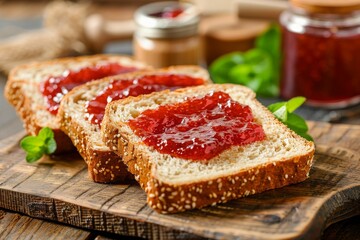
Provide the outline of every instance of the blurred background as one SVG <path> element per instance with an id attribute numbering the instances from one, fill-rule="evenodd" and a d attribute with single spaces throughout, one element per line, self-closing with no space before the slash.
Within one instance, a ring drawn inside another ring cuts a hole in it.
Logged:
<path id="1" fill-rule="evenodd" d="M 28 47 L 27 43 L 32 43 L 32 49 L 23 49 L 23 55 L 17 51 L 18 57 L 29 58 L 32 50 L 33 58 L 46 58 L 80 54 L 110 53 L 133 54 L 131 42 L 136 27 L 133 21 L 134 12 L 139 7 L 155 1 L 131 0 L 100 0 L 93 1 L 0 1 L 0 38 L 3 43 L 8 37 L 16 36 L 11 39 L 14 44 L 9 46 L 19 49 L 19 46 Z M 255 38 L 267 29 L 271 21 L 277 21 L 280 13 L 287 5 L 287 1 L 277 0 L 257 0 L 255 4 L 245 0 L 215 0 L 209 1 L 199 0 L 181 2 L 192 2 L 199 9 L 200 19 L 198 32 L 203 42 L 203 63 L 209 64 L 219 56 L 234 51 L 245 51 L 254 47 Z M 60 39 L 51 39 L 51 32 L 54 28 L 61 32 L 63 38 L 72 39 L 70 43 L 63 40 L 64 46 L 59 46 Z M 9 59 L 21 61 L 14 56 L 6 58 L 4 56 L 0 58 L 0 67 L 7 72 L 10 67 Z M 50 42 L 52 43 L 52 49 L 46 49 L 52 53 L 43 54 L 39 49 Z M 0 47 L 3 53 L 11 50 Z M 46 35 L 43 30 L 48 30 Z M 46 55 L 41 57 L 39 53 Z M 37 54 L 33 53 L 36 49 Z"/>
<path id="2" fill-rule="evenodd" d="M 282 47 L 293 57 L 292 61 L 284 61 L 293 65 L 282 67 L 285 54 L 281 47 L 281 32 L 289 26 L 284 26 L 289 22 L 294 25 L 288 17 L 280 28 L 280 15 L 286 11 L 296 17 L 295 13 L 290 12 L 290 2 L 283 0 L 202 0 L 180 1 L 193 4 L 196 9 L 196 32 L 194 36 L 178 37 L 177 44 L 173 44 L 174 39 L 154 39 L 146 37 L 144 43 L 134 37 L 142 34 L 139 22 L 135 23 L 134 14 L 139 7 L 158 1 L 132 0 L 60 1 L 10 1 L 2 0 L 0 4 L 0 52 L 1 90 L 4 87 L 7 75 L 11 68 L 20 64 L 63 57 L 103 53 L 122 54 L 131 55 L 156 67 L 178 64 L 196 63 L 208 68 L 215 83 L 227 82 L 246 85 L 256 91 L 258 97 L 265 105 L 295 96 L 316 97 L 323 91 L 319 87 L 334 85 L 331 89 L 324 88 L 324 101 L 319 104 L 308 105 L 301 108 L 299 113 L 308 120 L 316 120 L 332 122 L 360 123 L 360 109 L 359 104 L 332 105 L 331 99 L 326 99 L 339 92 L 349 92 L 351 98 L 355 95 L 355 104 L 360 100 L 360 75 L 359 71 L 360 59 L 359 14 L 355 16 L 357 38 L 351 39 L 355 44 L 345 42 L 340 46 L 349 46 L 336 55 L 329 55 L 328 45 L 323 46 L 326 56 L 331 62 L 323 62 L 325 73 L 308 70 L 310 66 L 320 66 L 322 61 L 314 57 L 321 47 L 318 43 L 304 42 L 309 45 L 315 50 L 308 49 L 302 53 L 309 57 L 305 58 L 297 53 L 304 47 L 289 44 Z M 343 74 L 347 79 L 330 80 L 328 72 L 335 68 L 332 59 L 338 59 L 340 55 L 345 57 L 347 68 L 338 70 L 336 74 Z M 194 37 L 198 42 L 192 47 L 199 51 L 195 62 L 180 61 L 186 49 L 191 50 L 192 40 L 187 37 Z M 289 73 L 293 73 L 292 69 L 300 69 L 304 80 L 289 76 L 290 82 L 283 81 L 285 88 L 280 89 L 281 68 Z M 11 121 L 10 133 L 18 131 L 21 125 L 12 120 L 14 116 L 7 116 L 4 121 Z M 1 113 L 12 112 L 1 94 Z M 339 4 L 337 1 L 314 0 L 310 1 L 299 0 L 291 2 L 319 2 L 323 4 Z M 343 0 L 344 4 L 349 1 L 357 11 L 360 4 L 355 1 Z M 297 42 L 302 36 L 293 35 L 291 42 Z M 351 69 L 351 75 L 344 75 L 347 69 Z M 334 32 L 334 27 L 327 32 Z M 314 76 L 321 79 L 310 79 Z M 313 7 L 305 10 L 313 11 Z M 334 41 L 331 37 L 329 45 Z M 340 86 L 348 86 L 342 90 Z M 320 43 L 326 41 L 320 38 Z M 351 78 L 348 84 L 344 82 Z M 282 96 L 280 90 L 284 90 Z M 310 14 L 304 17 L 309 18 Z"/>
<path id="3" fill-rule="evenodd" d="M 0 95 L 0 105 L 1 125 L 6 126 L 0 133 L 0 139 L 23 130 L 22 125 L 14 110 L 4 98 L 3 92 L 8 72 L 15 66 L 33 61 L 49 60 L 54 58 L 102 53 L 133 55 L 133 37 L 136 27 L 134 20 L 134 13 L 139 7 L 157 1 L 133 0 L 108 0 L 86 1 L 12 1 L 2 0 L 0 4 Z M 206 67 L 219 56 L 235 51 L 246 51 L 254 46 L 255 38 L 267 29 L 271 21 L 276 20 L 278 12 L 270 20 L 254 17 L 240 18 L 238 8 L 239 3 L 234 0 L 208 0 L 189 1 L 199 9 L 200 20 L 198 24 L 198 37 L 202 40 L 201 49 L 200 64 Z M 288 3 L 280 0 L 281 3 Z"/>

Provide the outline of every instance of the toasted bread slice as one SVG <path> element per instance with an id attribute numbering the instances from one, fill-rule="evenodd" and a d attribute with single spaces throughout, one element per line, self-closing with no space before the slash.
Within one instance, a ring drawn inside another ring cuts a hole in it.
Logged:
<path id="1" fill-rule="evenodd" d="M 314 152 L 314 144 L 297 135 L 280 122 L 263 106 L 255 98 L 255 93 L 243 86 L 227 84 L 221 85 L 212 84 L 203 86 L 181 89 L 171 92 L 160 92 L 138 97 L 131 97 L 121 101 L 114 101 L 107 105 L 101 131 L 103 139 L 107 146 L 114 150 L 123 160 L 147 194 L 147 201 L 150 207 L 161 213 L 171 213 L 226 202 L 230 200 L 299 182 L 308 178 Z M 233 146 L 207 161 L 193 161 L 160 153 L 152 147 L 146 145 L 132 130 L 129 125 L 129 120 L 134 119 L 144 111 L 150 109 L 157 109 L 161 106 L 183 102 L 190 98 L 199 98 L 216 91 L 228 93 L 233 100 L 250 107 L 256 122 L 262 126 L 266 136 L 264 140 L 241 146 Z"/>
<path id="2" fill-rule="evenodd" d="M 91 82 L 75 88 L 66 95 L 62 101 L 60 106 L 59 113 L 61 120 L 61 128 L 70 138 L 87 164 L 90 177 L 96 182 L 117 182 L 122 181 L 129 177 L 127 173 L 127 168 L 123 163 L 120 157 L 110 150 L 104 143 L 101 138 L 99 125 L 91 123 L 87 118 L 88 114 L 87 109 L 87 103 L 103 92 L 110 84 L 116 80 L 123 81 L 138 79 L 144 76 L 171 74 L 179 74 L 203 79 L 203 85 L 211 82 L 207 71 L 197 66 L 177 66 L 163 69 L 147 71 L 140 71 L 107 78 Z"/>
<path id="3" fill-rule="evenodd" d="M 43 95 L 40 89 L 40 85 L 50 77 L 55 77 L 60 76 L 67 71 L 77 71 L 85 67 L 104 65 L 108 63 L 118 63 L 123 66 L 127 67 L 132 66 L 141 69 L 147 68 L 144 64 L 137 62 L 126 56 L 106 55 L 96 55 L 92 56 L 88 56 L 69 58 L 65 58 L 54 60 L 28 64 L 19 66 L 15 68 L 10 72 L 5 89 L 5 96 L 10 103 L 14 106 L 17 112 L 24 122 L 24 127 L 30 135 L 37 135 L 41 128 L 46 127 L 50 127 L 54 132 L 57 145 L 56 153 L 66 152 L 75 149 L 67 135 L 60 130 L 60 121 L 58 117 L 48 111 L 46 99 Z"/>

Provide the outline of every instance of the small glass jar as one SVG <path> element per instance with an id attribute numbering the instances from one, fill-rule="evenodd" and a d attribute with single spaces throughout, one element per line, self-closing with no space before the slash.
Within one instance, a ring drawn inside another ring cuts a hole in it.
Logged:
<path id="1" fill-rule="evenodd" d="M 334 108 L 360 103 L 360 1 L 348 0 L 291 0 L 291 7 L 280 15 L 280 19 L 283 35 L 282 40 L 283 58 L 281 86 L 281 93 L 282 97 L 288 99 L 297 96 L 305 96 L 309 105 Z"/>
<path id="2" fill-rule="evenodd" d="M 156 3 L 148 4 L 141 7 L 135 12 L 135 20 L 137 27 L 134 36 L 134 54 L 136 59 L 157 68 L 160 67 L 165 67 L 173 65 L 200 64 L 200 40 L 198 34 L 198 28 L 199 16 L 196 9 L 192 4 L 175 2 L 158 2 Z"/>

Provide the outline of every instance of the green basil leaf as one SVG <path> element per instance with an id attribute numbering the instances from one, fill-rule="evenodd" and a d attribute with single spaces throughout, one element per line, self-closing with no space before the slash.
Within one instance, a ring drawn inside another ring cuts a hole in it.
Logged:
<path id="1" fill-rule="evenodd" d="M 261 81 L 270 81 L 268 80 L 272 77 L 273 71 L 273 66 L 271 58 L 268 53 L 260 49 L 254 49 L 247 51 L 244 55 L 245 61 L 247 64 L 251 64 L 253 68 L 253 70 Z"/>
<path id="2" fill-rule="evenodd" d="M 229 73 L 232 68 L 240 64 L 244 63 L 244 58 L 242 53 L 238 52 L 234 52 L 222 56 L 214 61 L 210 66 L 209 69 L 210 74 L 212 78 L 215 83 L 225 83 L 229 81 Z"/>
<path id="3" fill-rule="evenodd" d="M 252 65 L 246 64 L 242 64 L 234 67 L 229 71 L 229 79 L 230 79 L 232 83 L 243 84 L 241 85 L 246 85 L 250 82 L 256 77 L 256 73 L 255 73 Z"/>
<path id="4" fill-rule="evenodd" d="M 261 49 L 269 53 L 272 59 L 273 59 L 274 67 L 274 76 L 277 81 L 278 79 L 280 74 L 281 50 L 281 31 L 279 26 L 275 24 L 272 24 L 265 32 L 258 37 L 257 38 L 255 42 L 255 45 L 257 49 Z"/>
<path id="5" fill-rule="evenodd" d="M 264 62 L 264 60 L 266 60 L 270 59 L 270 58 L 269 54 L 265 51 L 261 49 L 255 49 L 257 48 L 247 51 L 244 55 L 244 59 L 246 63 L 254 64 L 258 65 L 257 64 Z"/>
<path id="6" fill-rule="evenodd" d="M 306 100 L 306 98 L 302 97 L 295 97 L 291 99 L 287 102 L 287 106 L 288 112 L 292 113 L 294 111 L 303 104 Z"/>
<path id="7" fill-rule="evenodd" d="M 254 49 L 249 51 L 244 54 L 245 63 L 240 64 L 236 66 L 232 67 L 229 73 L 229 78 L 228 82 L 239 84 L 246 86 L 250 88 L 257 93 L 262 96 L 272 96 L 276 95 L 278 91 L 277 86 L 273 86 L 270 82 L 272 74 L 272 66 L 271 59 L 267 53 L 261 50 Z"/>
<path id="8" fill-rule="evenodd" d="M 286 105 L 286 102 L 276 102 L 278 103 L 274 103 L 268 106 L 268 109 L 272 112 L 274 112 L 280 108 Z"/>
<path id="9" fill-rule="evenodd" d="M 280 57 L 281 39 L 281 31 L 279 26 L 275 24 L 272 24 L 267 30 L 256 39 L 255 44 L 256 48 L 262 49 L 267 51 L 273 55 L 275 57 Z"/>
<path id="10" fill-rule="evenodd" d="M 250 81 L 245 85 L 254 91 L 255 92 L 259 92 L 261 87 L 261 82 L 262 81 L 258 80 L 258 78 L 254 78 L 254 79 Z"/>
<path id="11" fill-rule="evenodd" d="M 273 97 L 278 95 L 279 90 L 277 86 L 269 82 L 266 82 L 262 81 L 261 84 L 258 89 L 257 92 L 258 95 L 264 97 Z"/>
<path id="12" fill-rule="evenodd" d="M 288 113 L 287 120 L 287 125 L 296 132 L 306 132 L 308 131 L 308 127 L 305 120 L 303 118 L 296 114 L 292 113 Z"/>
<path id="13" fill-rule="evenodd" d="M 296 110 L 297 108 L 303 104 L 306 99 L 303 97 L 298 97 L 290 99 L 288 102 L 280 102 L 269 105 L 268 108 L 278 119 L 299 135 L 303 137 L 308 140 L 313 141 L 312 137 L 308 134 L 307 135 L 308 127 L 306 123 L 306 122 L 303 118 L 296 114 L 291 112 Z"/>
<path id="14" fill-rule="evenodd" d="M 280 48 L 279 44 L 280 34 L 279 28 L 274 25 L 270 27 L 267 31 L 257 38 L 256 43 L 256 48 L 250 50 L 244 53 L 236 52 L 224 55 L 214 61 L 209 68 L 210 75 L 215 83 L 232 83 L 244 85 L 255 91 L 259 96 L 266 97 L 271 97 L 278 96 L 279 92 L 278 82 L 279 74 L 279 70 Z"/>
<path id="15" fill-rule="evenodd" d="M 283 106 L 281 107 L 272 113 L 280 120 L 280 121 L 285 122 L 287 121 L 287 117 L 288 113 L 286 107 L 287 106 Z"/>
<path id="16" fill-rule="evenodd" d="M 305 132 L 296 132 L 298 135 L 310 141 L 314 141 L 312 137 L 308 134 Z"/>
<path id="17" fill-rule="evenodd" d="M 270 55 L 266 52 L 260 49 L 254 49 L 249 51 L 244 54 L 245 60 L 248 64 L 252 64 L 253 72 L 255 76 L 254 78 L 259 82 L 255 85 L 259 86 L 254 90 L 259 96 L 266 97 L 273 97 L 278 95 L 278 84 L 274 80 L 274 66 Z"/>

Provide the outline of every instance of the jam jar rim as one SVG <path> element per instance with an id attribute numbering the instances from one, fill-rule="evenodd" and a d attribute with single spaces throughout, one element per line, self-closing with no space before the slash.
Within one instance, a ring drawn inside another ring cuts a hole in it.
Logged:
<path id="1" fill-rule="evenodd" d="M 139 8 L 135 12 L 134 17 L 137 28 L 136 34 L 146 37 L 155 38 L 176 38 L 185 37 L 197 34 L 198 30 L 198 24 L 200 19 L 198 9 L 194 5 L 190 3 L 170 1 L 163 2 L 159 2 L 147 4 Z M 187 13 L 182 16 L 174 18 L 162 18 L 151 16 L 149 15 L 157 11 L 160 11 L 169 6 L 180 6 L 184 7 L 184 11 Z"/>
<path id="2" fill-rule="evenodd" d="M 326 13 L 310 13 L 303 9 L 292 6 L 283 12 L 280 16 L 280 23 L 286 26 L 290 24 L 296 24 L 301 27 L 310 26 L 322 28 L 328 28 L 332 27 L 345 28 L 360 27 L 360 10 L 346 15 L 342 14 Z"/>
<path id="3" fill-rule="evenodd" d="M 344 14 L 348 14 L 352 12 L 359 11 L 360 9 L 360 1 L 356 0 L 340 0 L 342 1 L 336 0 L 290 0 L 290 5 L 293 6 L 306 10 L 307 12 L 316 13 L 323 13 Z"/>

